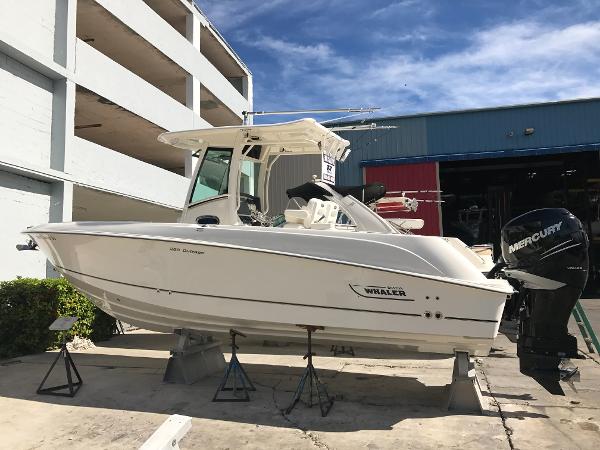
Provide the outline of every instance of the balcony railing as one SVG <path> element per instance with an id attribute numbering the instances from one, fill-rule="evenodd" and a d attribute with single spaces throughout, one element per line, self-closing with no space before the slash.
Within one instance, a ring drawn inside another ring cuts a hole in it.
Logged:
<path id="1" fill-rule="evenodd" d="M 76 66 L 75 77 L 78 84 L 113 102 L 139 116 L 167 130 L 178 130 L 199 127 L 210 127 L 208 123 L 201 119 L 189 109 L 157 88 L 123 67 L 81 40 L 77 39 L 76 48 Z"/>
<path id="2" fill-rule="evenodd" d="M 184 37 L 158 15 L 145 3 L 141 0 L 129 0 L 125 2 L 120 0 L 95 0 L 113 15 L 186 71 L 196 77 L 211 92 L 232 111 L 240 117 L 242 112 L 247 109 L 248 102 L 244 97 L 210 61 L 203 55 Z"/>

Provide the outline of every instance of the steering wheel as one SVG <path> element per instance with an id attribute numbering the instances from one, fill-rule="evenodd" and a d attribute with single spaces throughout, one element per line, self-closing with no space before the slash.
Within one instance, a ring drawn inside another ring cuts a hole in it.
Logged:
<path id="1" fill-rule="evenodd" d="M 244 193 L 240 193 L 240 207 L 238 210 L 238 215 L 244 224 L 251 225 L 262 225 L 262 223 L 258 223 L 254 216 L 256 215 L 256 212 L 260 213 L 260 198 L 255 196 L 251 194 Z"/>

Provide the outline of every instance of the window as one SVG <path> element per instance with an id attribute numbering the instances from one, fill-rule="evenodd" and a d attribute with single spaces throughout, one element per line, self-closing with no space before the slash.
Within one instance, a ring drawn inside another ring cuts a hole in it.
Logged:
<path id="1" fill-rule="evenodd" d="M 247 160 L 243 161 L 241 165 L 240 184 L 240 193 L 245 194 L 256 195 L 258 182 L 258 177 L 260 168 L 260 164 Z"/>
<path id="2" fill-rule="evenodd" d="M 229 170 L 231 162 L 233 149 L 215 148 L 208 148 L 206 152 L 200 168 L 197 175 L 191 197 L 190 203 L 194 203 L 199 202 L 208 198 L 229 193 L 228 192 Z"/>

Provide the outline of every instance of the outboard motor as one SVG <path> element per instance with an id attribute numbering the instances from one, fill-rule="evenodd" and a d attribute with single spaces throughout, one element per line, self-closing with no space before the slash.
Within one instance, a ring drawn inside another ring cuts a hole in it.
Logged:
<path id="1" fill-rule="evenodd" d="M 551 393 L 563 394 L 558 381 L 566 377 L 559 368 L 562 358 L 578 358 L 576 338 L 568 333 L 567 325 L 573 308 L 578 300 L 586 283 L 588 274 L 588 238 L 579 220 L 566 209 L 558 208 L 546 208 L 532 211 L 513 219 L 504 226 L 501 233 L 502 256 L 506 265 L 504 272 L 507 277 L 519 282 L 522 301 L 519 317 L 519 330 L 517 346 L 521 372 L 534 378 Z"/>

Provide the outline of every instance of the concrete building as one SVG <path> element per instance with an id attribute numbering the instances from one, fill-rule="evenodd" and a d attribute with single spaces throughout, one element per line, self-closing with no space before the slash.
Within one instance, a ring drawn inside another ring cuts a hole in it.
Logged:
<path id="1" fill-rule="evenodd" d="M 20 276 L 45 277 L 48 269 L 41 252 L 16 252 L 15 245 L 25 241 L 20 232 L 28 226 L 51 221 L 90 220 L 127 220 L 176 221 L 183 203 L 194 162 L 189 154 L 156 142 L 157 134 L 167 131 L 242 123 L 242 111 L 252 109 L 252 79 L 250 71 L 191 0 L 3 0 L 0 18 L 0 212 L 0 281 Z"/>
<path id="2" fill-rule="evenodd" d="M 389 191 L 411 190 L 420 192 L 406 194 L 425 200 L 443 200 L 439 202 L 422 203 L 416 213 L 399 213 L 403 217 L 416 217 L 425 219 L 423 234 L 440 234 L 459 237 L 469 244 L 494 243 L 497 252 L 501 228 L 508 220 L 530 210 L 545 207 L 566 207 L 583 222 L 590 238 L 590 259 L 591 267 L 588 288 L 600 289 L 600 98 L 578 100 L 382 118 L 374 120 L 380 126 L 392 125 L 397 128 L 357 132 L 339 132 L 351 142 L 352 154 L 337 170 L 337 183 L 343 185 L 382 181 Z"/>

